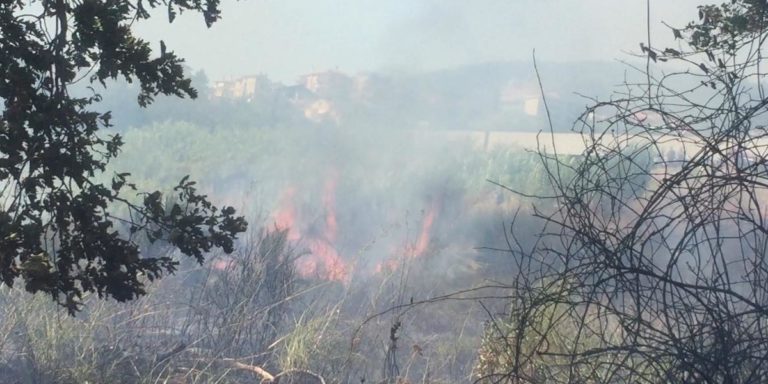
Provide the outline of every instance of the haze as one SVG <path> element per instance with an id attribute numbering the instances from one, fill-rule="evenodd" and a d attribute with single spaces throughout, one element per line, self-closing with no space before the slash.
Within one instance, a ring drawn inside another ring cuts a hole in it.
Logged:
<path id="1" fill-rule="evenodd" d="M 199 15 L 182 15 L 170 27 L 163 9 L 157 11 L 157 17 L 135 26 L 141 35 L 157 45 L 160 36 L 195 69 L 204 69 L 212 80 L 261 73 L 283 82 L 294 82 L 299 75 L 334 68 L 349 73 L 365 71 L 426 71 L 487 62 L 510 61 L 529 61 L 533 48 L 542 61 L 608 61 L 623 57 L 622 51 L 638 51 L 638 44 L 646 36 L 646 2 L 639 0 L 495 0 L 476 1 L 340 0 L 238 1 L 224 0 L 222 5 L 223 19 L 208 31 Z M 694 0 L 656 1 L 651 1 L 651 25 L 654 41 L 672 44 L 670 31 L 661 22 L 681 26 L 696 18 L 696 6 L 702 2 Z"/>
<path id="2" fill-rule="evenodd" d="M 724 0 L 221 0 L 221 18 L 209 30 L 199 12 L 182 13 L 169 25 L 167 5 L 215 6 L 217 0 L 30 1 L 48 19 L 49 30 L 34 35 L 35 19 L 22 7 L 14 28 L 0 27 L 0 76 L 6 121 L 0 121 L 0 158 L 1 197 L 19 219 L 0 211 L 0 279 L 21 278 L 0 294 L 0 383 L 174 383 L 178 384 L 511 383 L 520 369 L 535 382 L 730 382 L 739 380 L 699 380 L 692 374 L 721 366 L 744 373 L 758 355 L 761 381 L 768 376 L 768 332 L 756 325 L 768 324 L 765 208 L 768 154 L 763 54 L 742 55 L 753 61 L 737 76 L 739 52 L 724 57 L 698 51 L 704 39 L 698 27 L 753 36 L 760 21 L 760 44 L 768 39 L 768 25 L 761 17 L 728 19 L 728 28 L 695 25 L 675 35 L 671 29 L 699 19 L 697 6 Z M 82 298 L 81 312 L 67 318 L 50 298 Z M 150 19 L 132 23 L 131 4 L 155 4 Z M 732 263 L 730 257 L 749 247 L 753 253 Z M 127 28 L 150 43 L 149 64 L 146 49 Z M 161 279 L 147 266 L 168 266 Z M 65 83 L 73 67 L 80 71 L 73 84 Z M 702 14 L 701 23 L 724 19 Z M 749 181 L 760 194 L 747 194 Z M 757 304 L 735 305 L 745 297 Z M 168 49 L 186 62 L 175 63 Z M 616 363 L 616 374 L 602 368 Z"/>

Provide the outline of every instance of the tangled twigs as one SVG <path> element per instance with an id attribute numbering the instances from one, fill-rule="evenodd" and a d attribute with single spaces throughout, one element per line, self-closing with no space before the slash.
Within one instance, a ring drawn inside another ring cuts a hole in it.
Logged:
<path id="1" fill-rule="evenodd" d="M 509 243 L 518 269 L 511 291 L 511 308 L 502 324 L 488 327 L 480 381 L 524 383 L 760 383 L 768 380 L 768 215 L 765 204 L 768 193 L 768 98 L 763 96 L 761 63 L 768 6 L 763 2 L 734 1 L 719 7 L 702 7 L 700 23 L 673 32 L 689 44 L 689 51 L 645 49 L 653 60 L 691 66 L 678 72 L 652 72 L 636 67 L 641 82 L 628 81 L 611 100 L 594 103 L 577 121 L 575 128 L 581 135 L 586 149 L 576 160 L 541 151 L 553 192 L 538 202 L 533 214 L 546 224 L 532 248 Z"/>

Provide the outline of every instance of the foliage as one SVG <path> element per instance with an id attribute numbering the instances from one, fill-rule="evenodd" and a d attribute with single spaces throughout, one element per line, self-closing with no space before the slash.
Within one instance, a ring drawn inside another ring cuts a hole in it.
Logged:
<path id="1" fill-rule="evenodd" d="M 256 375 L 242 366 L 259 366 L 272 373 L 308 370 L 322 375 L 328 383 L 379 382 L 390 325 L 389 318 L 371 322 L 364 330 L 359 328 L 362 320 L 410 294 L 423 298 L 434 290 L 453 289 L 466 283 L 448 279 L 403 283 L 400 273 L 371 276 L 354 286 L 298 279 L 294 272 L 295 245 L 285 241 L 285 232 L 253 231 L 240 242 L 232 255 L 217 254 L 203 267 L 183 258 L 178 273 L 149 285 L 147 295 L 126 304 L 98 300 L 94 294 L 86 298 L 86 306 L 74 316 L 62 316 L 57 307 L 44 297 L 31 295 L 18 288 L 3 288 L 0 293 L 0 376 L 7 381 L 25 384 L 112 382 L 127 384 L 154 383 L 247 383 L 260 381 Z M 401 367 L 400 381 L 416 383 L 452 383 L 466 380 L 473 360 L 479 330 L 474 302 L 466 301 L 412 309 L 398 317 L 402 320 L 396 357 Z M 393 286 L 402 286 L 399 292 Z"/>
<path id="2" fill-rule="evenodd" d="M 676 38 L 682 38 L 685 33 L 685 41 L 695 50 L 704 52 L 712 59 L 716 53 L 723 53 L 727 55 L 732 55 L 761 37 L 765 32 L 766 22 L 765 18 L 768 11 L 768 4 L 758 0 L 735 0 L 718 5 L 705 5 L 699 7 L 699 21 L 690 23 L 687 27 L 682 30 L 673 29 Z M 667 49 L 665 54 L 672 54 L 677 56 L 676 52 Z M 717 64 L 723 66 L 726 63 L 721 61 Z"/>
<path id="3" fill-rule="evenodd" d="M 97 113 L 90 108 L 101 99 L 97 93 L 87 97 L 70 96 L 71 85 L 88 77 L 91 83 L 102 83 L 120 77 L 140 84 L 138 103 L 145 107 L 159 94 L 196 97 L 196 92 L 183 74 L 182 61 L 161 42 L 159 57 L 153 57 L 149 44 L 133 35 L 130 24 L 150 17 L 148 8 L 167 7 L 170 20 L 180 11 L 200 12 L 209 26 L 219 18 L 218 0 L 109 2 L 87 0 L 81 2 L 53 1 L 31 2 L 7 1 L 0 4 L 0 94 L 4 107 L 0 128 L 0 180 L 3 202 L 0 213 L 0 278 L 9 287 L 21 276 L 28 291 L 48 293 L 71 313 L 77 311 L 85 293 L 92 292 L 121 301 L 131 300 L 145 293 L 145 279 L 152 280 L 174 270 L 176 263 L 168 258 L 141 257 L 135 238 L 142 232 L 152 240 L 165 239 L 187 254 L 202 262 L 204 253 L 216 247 L 231 252 L 236 234 L 245 230 L 246 222 L 231 207 L 216 208 L 185 178 L 173 189 L 177 202 L 166 207 L 160 192 L 138 193 L 144 201 L 136 205 L 124 196 L 137 188 L 127 180 L 128 173 L 116 173 L 110 183 L 96 183 L 93 177 L 104 172 L 109 161 L 117 156 L 123 143 L 119 134 L 103 138 L 98 131 L 110 125 L 110 113 Z M 125 204 L 130 214 L 120 219 L 110 214 L 113 204 Z M 125 223 L 130 233 L 120 233 L 118 223 Z"/>
<path id="4" fill-rule="evenodd" d="M 98 300 L 93 294 L 85 298 L 87 305 L 74 316 L 62 316 L 57 307 L 44 297 L 31 295 L 18 288 L 3 287 L 0 291 L 0 323 L 0 376 L 5 382 L 32 383 L 113 383 L 133 384 L 167 382 L 235 383 L 252 381 L 252 374 L 234 369 L 225 363 L 230 359 L 251 364 L 263 364 L 269 359 L 269 347 L 285 327 L 290 300 L 294 294 L 294 250 L 286 241 L 284 232 L 248 232 L 249 244 L 239 244 L 232 256 L 218 255 L 204 267 L 189 260 L 182 262 L 179 274 L 151 283 L 145 296 L 126 304 Z"/>

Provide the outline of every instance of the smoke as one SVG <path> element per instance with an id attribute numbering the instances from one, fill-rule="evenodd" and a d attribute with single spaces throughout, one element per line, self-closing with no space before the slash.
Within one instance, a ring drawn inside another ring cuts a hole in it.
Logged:
<path id="1" fill-rule="evenodd" d="M 623 57 L 622 51 L 638 52 L 638 43 L 646 38 L 645 1 L 590 0 L 577 2 L 561 0 L 493 0 L 478 2 L 432 0 L 417 2 L 402 0 L 392 1 L 297 0 L 293 1 L 226 1 L 222 3 L 223 19 L 209 30 L 196 15 L 183 14 L 169 27 L 163 7 L 155 11 L 156 18 L 135 25 L 138 34 L 156 45 L 161 35 L 168 47 L 187 59 L 192 67 L 205 69 L 213 79 L 224 79 L 263 72 L 280 81 L 289 82 L 306 73 L 333 68 L 353 73 L 385 70 L 426 71 L 472 65 L 493 61 L 528 61 L 534 48 L 543 61 L 573 62 L 578 61 L 607 61 Z M 671 32 L 660 22 L 681 26 L 696 18 L 697 0 L 652 1 L 651 25 L 656 45 L 674 45 Z"/>

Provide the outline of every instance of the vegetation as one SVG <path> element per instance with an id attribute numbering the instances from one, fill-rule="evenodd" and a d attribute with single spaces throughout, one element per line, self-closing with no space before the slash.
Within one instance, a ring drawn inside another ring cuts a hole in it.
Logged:
<path id="1" fill-rule="evenodd" d="M 261 372 L 274 376 L 286 376 L 307 372 L 324 376 L 327 383 L 377 382 L 384 376 L 385 346 L 391 324 L 400 322 L 396 352 L 392 357 L 400 368 L 399 377 L 426 382 L 452 382 L 466 378 L 474 358 L 476 329 L 470 320 L 480 314 L 471 311 L 472 303 L 452 303 L 423 310 L 416 308 L 392 316 L 376 317 L 362 329 L 359 324 L 366 318 L 399 302 L 408 294 L 423 296 L 429 292 L 420 284 L 404 284 L 402 273 L 373 275 L 363 283 L 350 286 L 302 278 L 296 274 L 294 260 L 302 255 L 286 240 L 286 232 L 252 231 L 243 246 L 230 255 L 215 254 L 205 266 L 182 261 L 179 273 L 153 283 L 145 296 L 130 303 L 114 303 L 87 296 L 85 308 L 74 317 L 65 316 L 45 298 L 28 294 L 17 288 L 3 290 L 0 339 L 0 378 L 19 383 L 188 383 L 245 383 L 267 378 Z M 429 288 L 451 290 L 464 282 L 449 285 Z M 464 319 L 456 323 L 456 314 L 464 312 Z M 434 334 L 434 326 L 440 327 L 441 333 Z"/>
<path id="2" fill-rule="evenodd" d="M 513 146 L 493 147 L 453 128 L 493 129 L 521 113 L 481 109 L 492 92 L 478 91 L 446 117 L 431 102 L 452 104 L 433 95 L 460 94 L 460 74 L 446 73 L 385 80 L 394 86 L 374 101 L 336 95 L 343 121 L 312 121 L 299 106 L 286 104 L 275 86 L 255 101 L 207 99 L 192 113 L 184 100 L 160 99 L 161 111 L 145 113 L 119 127 L 111 126 L 110 114 L 93 112 L 101 96 L 76 82 L 89 77 L 88 87 L 121 78 L 139 85 L 115 84 L 118 101 L 135 91 L 143 107 L 159 95 L 196 96 L 180 60 L 161 43 L 159 58 L 130 31 L 130 21 L 149 17 L 149 8 L 167 6 L 171 21 L 180 10 L 201 12 L 208 26 L 219 18 L 218 1 L 85 2 L 8 3 L 0 7 L 0 96 L 6 105 L 0 127 L 0 181 L 5 199 L 0 222 L 0 379 L 20 383 L 154 383 L 436 383 L 761 383 L 768 377 L 768 312 L 765 257 L 768 235 L 763 201 L 768 194 L 768 153 L 762 48 L 768 33 L 765 1 L 739 0 L 699 8 L 699 21 L 669 31 L 682 46 L 659 49 L 650 40 L 641 45 L 645 65 L 609 99 L 595 99 L 574 125 L 586 148 L 580 155 L 558 152 L 554 140 L 533 153 Z M 214 208 L 207 195 L 243 207 L 261 227 L 249 229 L 232 207 Z M 547 104 L 547 87 L 541 86 L 551 134 L 562 129 L 549 113 L 565 105 Z M 367 126 L 369 118 L 402 107 L 405 114 Z M 72 316 L 61 316 L 59 307 L 34 292 L 49 293 Z M 488 65 L 486 82 L 496 81 L 499 69 Z M 497 225 L 499 217 L 512 218 L 511 230 Z M 200 175 L 204 188 L 188 180 L 189 173 Z M 192 77 L 205 89 L 206 77 L 200 72 Z M 487 121 L 470 122 L 475 113 L 486 113 Z M 159 190 L 143 194 L 135 184 Z M 425 94 L 400 98 L 416 88 Z M 27 292 L 12 284 L 23 280 Z"/>
<path id="3" fill-rule="evenodd" d="M 86 307 L 74 317 L 61 317 L 59 311 L 42 298 L 31 296 L 17 289 L 5 289 L 2 296 L 4 328 L 0 375 L 5 380 L 23 383 L 78 383 L 93 382 L 146 383 L 195 378 L 189 382 L 233 382 L 251 375 L 242 370 L 232 372 L 232 358 L 237 357 L 249 362 L 263 362 L 267 356 L 251 355 L 251 351 L 266 351 L 279 332 L 287 314 L 287 301 L 294 293 L 293 263 L 296 256 L 285 239 L 285 232 L 265 233 L 250 233 L 248 237 L 251 245 L 239 249 L 232 256 L 214 255 L 211 268 L 204 268 L 189 262 L 183 263 L 180 273 L 151 287 L 147 295 L 129 304 L 110 303 L 86 296 Z"/>
<path id="4" fill-rule="evenodd" d="M 167 6 L 170 21 L 180 11 L 201 12 L 208 26 L 219 18 L 218 1 L 104 2 L 89 0 L 75 3 L 65 1 L 5 2 L 0 6 L 0 97 L 4 104 L 0 130 L 0 181 L 4 203 L 0 209 L 0 276 L 5 285 L 11 286 L 20 277 L 29 292 L 45 292 L 73 314 L 79 309 L 84 295 L 91 292 L 120 301 L 132 300 L 145 293 L 145 283 L 175 270 L 176 262 L 166 257 L 141 257 L 136 239 L 141 233 L 151 240 L 164 239 L 201 263 L 205 252 L 219 247 L 231 253 L 235 236 L 245 230 L 246 223 L 231 207 L 217 208 L 185 177 L 174 189 L 175 202 L 166 206 L 160 192 L 140 192 L 141 203 L 124 196 L 138 190 L 128 179 L 129 173 L 116 173 L 110 183 L 99 183 L 94 180 L 118 154 L 123 142 L 119 134 L 105 138 L 98 133 L 110 125 L 110 113 L 98 113 L 91 108 L 101 97 L 94 92 L 88 97 L 74 97 L 70 93 L 73 84 L 83 80 L 103 84 L 119 77 L 139 83 L 138 103 L 146 107 L 157 94 L 195 97 L 197 93 L 182 73 L 182 61 L 161 42 L 159 57 L 153 57 L 148 43 L 134 36 L 130 26 L 131 21 L 149 18 L 148 7 Z M 124 204 L 129 215 L 116 218 L 112 213 L 113 204 Z"/>
<path id="5" fill-rule="evenodd" d="M 583 114 L 576 126 L 588 144 L 582 161 L 573 166 L 560 161 L 547 169 L 555 194 L 547 197 L 546 208 L 554 198 L 556 209 L 538 211 L 537 216 L 548 224 L 535 247 L 523 247 L 512 241 L 510 248 L 520 268 L 510 289 L 511 308 L 486 335 L 486 349 L 499 348 L 507 360 L 480 364 L 481 377 L 496 382 L 525 383 L 627 382 L 718 383 L 759 383 L 767 378 L 765 276 L 766 212 L 762 203 L 766 195 L 765 106 L 762 48 L 766 38 L 766 2 L 737 0 L 718 6 L 699 7 L 699 21 L 671 32 L 685 47 L 660 49 L 642 45 L 649 64 L 641 72 L 647 81 L 630 85 L 609 101 L 597 102 Z M 652 62 L 678 65 L 679 72 L 654 72 Z M 566 168 L 577 177 L 560 177 Z"/>

